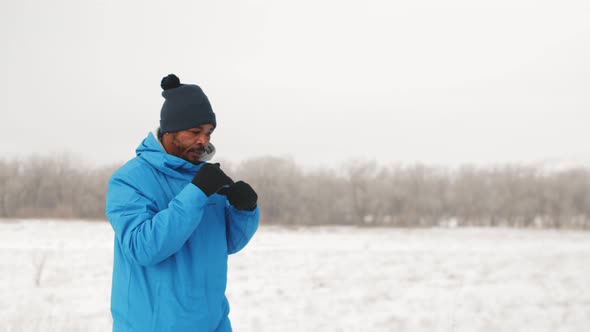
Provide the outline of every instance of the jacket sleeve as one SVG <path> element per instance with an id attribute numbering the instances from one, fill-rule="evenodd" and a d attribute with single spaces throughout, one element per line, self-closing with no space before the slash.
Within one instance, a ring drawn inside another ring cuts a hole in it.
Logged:
<path id="1" fill-rule="evenodd" d="M 132 185 L 120 178 L 112 178 L 109 183 L 106 204 L 106 214 L 114 230 L 116 238 L 125 255 L 129 261 L 141 265 L 152 265 L 160 262 L 177 252 L 184 244 L 201 222 L 207 198 L 205 194 L 190 182 L 178 195 L 171 200 L 166 209 L 158 211 L 156 204 L 144 195 Z"/>
<path id="2" fill-rule="evenodd" d="M 259 207 L 252 211 L 239 210 L 227 203 L 226 210 L 226 224 L 227 240 L 228 254 L 233 254 L 243 249 L 253 236 L 257 229 L 259 224 Z"/>

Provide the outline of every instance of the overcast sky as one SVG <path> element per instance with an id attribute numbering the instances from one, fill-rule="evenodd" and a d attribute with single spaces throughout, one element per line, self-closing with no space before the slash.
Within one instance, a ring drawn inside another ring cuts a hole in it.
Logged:
<path id="1" fill-rule="evenodd" d="M 381 163 L 399 162 L 456 165 L 465 163 L 488 164 L 565 160 L 590 161 L 590 2 L 521 0 L 477 1 L 439 0 L 417 1 L 286 1 L 268 0 L 246 1 L 2 1 L 0 5 L 1 66 L 0 95 L 2 126 L 0 152 L 4 158 L 68 152 L 94 165 L 121 162 L 133 157 L 136 146 L 158 124 L 161 103 L 160 79 L 169 73 L 177 74 L 183 83 L 198 83 L 210 98 L 219 123 L 212 140 L 221 159 L 236 161 L 267 155 L 291 157 L 300 164 L 313 166 L 332 165 L 355 158 L 374 159 Z"/>

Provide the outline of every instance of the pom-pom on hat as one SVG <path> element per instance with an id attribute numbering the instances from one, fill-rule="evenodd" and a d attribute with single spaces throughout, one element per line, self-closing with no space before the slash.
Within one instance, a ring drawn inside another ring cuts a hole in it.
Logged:
<path id="1" fill-rule="evenodd" d="M 160 129 L 162 133 L 176 132 L 196 127 L 203 124 L 211 124 L 216 127 L 216 118 L 209 101 L 207 97 L 199 86 L 192 84 L 182 84 L 177 76 L 173 74 L 170 74 L 161 80 L 162 94 L 165 100 L 161 108 L 160 121 Z"/>

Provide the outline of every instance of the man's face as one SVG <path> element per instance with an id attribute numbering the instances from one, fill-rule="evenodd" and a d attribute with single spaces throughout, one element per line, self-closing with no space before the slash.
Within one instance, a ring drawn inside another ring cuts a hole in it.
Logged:
<path id="1" fill-rule="evenodd" d="M 215 128 L 210 124 L 203 124 L 203 125 L 185 130 L 180 131 L 173 133 L 164 134 L 163 139 L 163 144 L 167 152 L 194 164 L 198 164 L 200 162 L 200 158 L 205 151 L 205 147 L 209 144 L 211 136 Z"/>

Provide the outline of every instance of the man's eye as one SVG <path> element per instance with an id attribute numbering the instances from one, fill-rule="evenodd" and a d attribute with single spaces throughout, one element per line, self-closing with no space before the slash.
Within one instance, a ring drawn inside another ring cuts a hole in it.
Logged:
<path id="1" fill-rule="evenodd" d="M 201 133 L 198 131 L 192 131 L 191 133 L 194 135 L 198 135 Z"/>

